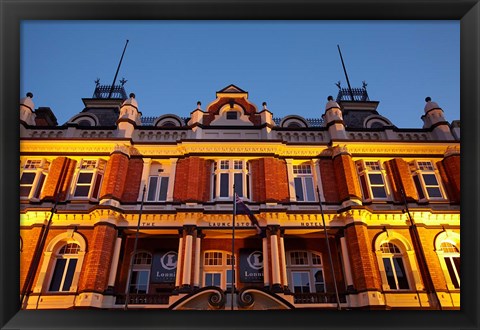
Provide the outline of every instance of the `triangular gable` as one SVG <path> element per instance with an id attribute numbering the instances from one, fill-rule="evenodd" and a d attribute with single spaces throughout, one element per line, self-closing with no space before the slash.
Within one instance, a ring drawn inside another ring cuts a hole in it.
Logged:
<path id="1" fill-rule="evenodd" d="M 230 85 L 217 92 L 218 93 L 248 93 L 237 86 L 233 85 L 235 84 L 230 84 Z"/>

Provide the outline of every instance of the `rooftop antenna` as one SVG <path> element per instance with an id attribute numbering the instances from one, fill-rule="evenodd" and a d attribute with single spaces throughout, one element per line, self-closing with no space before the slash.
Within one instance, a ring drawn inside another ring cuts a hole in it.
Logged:
<path id="1" fill-rule="evenodd" d="M 127 38 L 126 43 L 124 49 L 115 74 L 114 79 L 111 86 L 108 97 L 110 99 L 114 90 L 114 88 L 117 76 L 123 59 L 123 57 L 125 53 L 129 40 Z"/>
<path id="2" fill-rule="evenodd" d="M 346 78 L 346 79 L 348 86 L 349 91 L 352 101 L 354 101 L 354 97 L 353 94 L 349 80 L 348 76 L 343 59 L 341 51 L 339 45 L 337 45 L 337 46 L 340 56 L 343 68 Z"/>

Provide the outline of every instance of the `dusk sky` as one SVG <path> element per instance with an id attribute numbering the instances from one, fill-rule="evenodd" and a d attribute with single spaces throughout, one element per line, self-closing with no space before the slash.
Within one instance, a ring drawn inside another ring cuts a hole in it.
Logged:
<path id="1" fill-rule="evenodd" d="M 35 107 L 50 107 L 61 125 L 85 108 L 81 98 L 92 98 L 96 78 L 103 84 L 111 84 L 127 38 L 129 42 L 117 80 L 126 78 L 125 90 L 129 93 L 134 92 L 143 116 L 158 116 L 169 113 L 187 118 L 196 107 L 196 102 L 201 101 L 203 110 L 215 99 L 215 93 L 232 83 L 249 93 L 249 99 L 261 110 L 264 100 L 275 118 L 294 114 L 309 118 L 318 118 L 323 114 L 328 95 L 336 97 L 338 90 L 334 83 L 341 81 L 342 88 L 347 86 L 337 47 L 340 45 L 352 87 L 360 87 L 365 80 L 370 100 L 379 101 L 378 112 L 391 120 L 399 128 L 419 128 L 423 126 L 422 116 L 425 103 L 425 96 L 429 96 L 443 108 L 447 121 L 460 119 L 460 21 L 24 21 L 21 26 L 21 75 L 20 98 L 32 91 Z"/>

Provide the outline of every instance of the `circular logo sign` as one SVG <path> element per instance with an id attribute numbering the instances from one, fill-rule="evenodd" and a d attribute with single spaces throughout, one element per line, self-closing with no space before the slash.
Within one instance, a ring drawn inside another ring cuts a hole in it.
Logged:
<path id="1" fill-rule="evenodd" d="M 255 251 L 251 253 L 250 254 L 247 258 L 248 265 L 253 269 L 259 270 L 259 269 L 263 268 L 263 257 L 262 252 L 258 251 Z"/>
<path id="2" fill-rule="evenodd" d="M 177 252 L 173 251 L 169 251 L 162 256 L 160 260 L 162 267 L 167 270 L 172 270 L 176 268 L 177 266 Z"/>

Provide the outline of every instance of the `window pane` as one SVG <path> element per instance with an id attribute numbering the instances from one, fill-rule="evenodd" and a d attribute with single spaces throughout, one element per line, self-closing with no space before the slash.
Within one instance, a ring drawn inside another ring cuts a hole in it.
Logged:
<path id="1" fill-rule="evenodd" d="M 39 198 L 41 190 L 43 186 L 44 181 L 46 177 L 46 175 L 42 173 L 41 172 L 37 185 L 34 196 L 35 198 Z"/>
<path id="2" fill-rule="evenodd" d="M 75 190 L 74 196 L 79 197 L 84 197 L 88 196 L 89 190 L 90 190 L 90 186 L 77 186 Z"/>
<path id="3" fill-rule="evenodd" d="M 413 177 L 414 181 L 419 197 L 419 199 L 424 199 L 425 197 L 422 188 L 422 186 L 418 177 L 419 176 L 415 176 Z"/>
<path id="4" fill-rule="evenodd" d="M 314 279 L 315 277 L 315 291 L 318 292 L 323 292 L 325 291 L 325 287 L 323 273 L 321 270 L 318 270 L 315 274 Z"/>
<path id="5" fill-rule="evenodd" d="M 93 173 L 80 173 L 78 179 L 77 183 L 83 184 L 82 183 L 86 184 L 87 183 L 91 183 L 93 177 Z"/>
<path id="6" fill-rule="evenodd" d="M 451 281 L 455 288 L 459 288 L 460 286 L 453 268 L 454 268 L 454 265 L 452 263 L 452 258 L 448 257 L 445 257 L 444 259 L 446 263 L 447 268 Z"/>
<path id="7" fill-rule="evenodd" d="M 315 197 L 313 183 L 313 179 L 309 177 L 306 177 L 305 179 L 305 183 L 307 198 L 308 201 L 315 201 Z"/>
<path id="8" fill-rule="evenodd" d="M 32 187 L 30 186 L 20 186 L 20 196 L 23 197 L 28 197 L 30 193 L 30 191 Z"/>
<path id="9" fill-rule="evenodd" d="M 55 264 L 55 268 L 53 274 L 50 286 L 49 291 L 59 291 L 64 272 L 67 259 L 57 259 Z"/>
<path id="10" fill-rule="evenodd" d="M 215 175 L 213 175 L 212 191 L 212 197 L 215 198 L 217 196 L 216 191 L 217 176 Z"/>
<path id="11" fill-rule="evenodd" d="M 395 267 L 395 272 L 396 272 L 399 289 L 409 289 L 409 287 L 407 277 L 403 263 L 403 262 L 402 258 L 393 258 L 393 260 Z"/>
<path id="12" fill-rule="evenodd" d="M 296 199 L 298 201 L 304 201 L 303 187 L 301 178 L 294 178 L 294 180 Z"/>
<path id="13" fill-rule="evenodd" d="M 241 173 L 236 173 L 235 172 L 234 177 L 235 190 L 238 195 L 238 196 L 243 197 L 243 174 Z"/>
<path id="14" fill-rule="evenodd" d="M 433 174 L 423 174 L 423 178 L 426 185 L 438 185 L 438 182 L 435 175 Z"/>
<path id="15" fill-rule="evenodd" d="M 229 195 L 229 176 L 227 173 L 223 173 L 221 174 L 220 175 L 220 197 L 228 197 Z"/>
<path id="16" fill-rule="evenodd" d="M 92 196 L 92 198 L 97 198 L 98 196 L 99 191 L 101 182 L 102 180 L 102 174 L 97 174 L 94 189 Z"/>
<path id="17" fill-rule="evenodd" d="M 149 182 L 148 190 L 147 201 L 153 201 L 155 200 L 156 192 L 157 187 L 158 177 L 150 177 Z"/>
<path id="18" fill-rule="evenodd" d="M 161 179 L 160 186 L 159 199 L 160 201 L 164 201 L 167 199 L 167 195 L 169 178 L 167 177 L 162 177 Z"/>
<path id="19" fill-rule="evenodd" d="M 292 272 L 292 276 L 293 282 L 294 293 L 308 293 L 310 292 L 309 279 L 309 274 L 306 272 Z"/>
<path id="20" fill-rule="evenodd" d="M 226 289 L 231 288 L 232 284 L 232 270 L 230 269 L 226 271 L 226 286 L 228 288 Z"/>
<path id="21" fill-rule="evenodd" d="M 383 179 L 381 174 L 369 174 L 370 183 L 373 185 L 382 185 L 384 184 Z"/>
<path id="22" fill-rule="evenodd" d="M 234 120 L 237 119 L 237 114 L 239 114 L 235 111 L 228 111 L 226 114 L 226 119 L 230 120 Z"/>
<path id="23" fill-rule="evenodd" d="M 67 259 L 69 260 L 67 270 L 65 277 L 63 286 L 62 287 L 62 291 L 69 291 L 72 283 L 75 270 L 77 262 L 77 259 L 76 259 L 70 258 L 72 259 Z"/>
<path id="24" fill-rule="evenodd" d="M 390 289 L 396 290 L 397 288 L 392 266 L 390 258 L 383 258 L 384 266 L 386 274 L 388 284 L 389 284 Z"/>
<path id="25" fill-rule="evenodd" d="M 370 197 L 370 196 L 367 185 L 366 179 L 364 175 L 361 175 L 360 177 L 360 181 L 362 189 L 363 194 L 365 199 L 369 199 Z"/>
<path id="26" fill-rule="evenodd" d="M 372 191 L 374 199 L 375 198 L 385 198 L 387 197 L 386 192 L 384 187 L 382 185 L 381 187 L 377 186 L 378 187 L 372 187 Z"/>
<path id="27" fill-rule="evenodd" d="M 427 187 L 427 192 L 429 197 L 442 197 L 440 189 L 436 187 Z"/>
<path id="28" fill-rule="evenodd" d="M 20 180 L 20 184 L 32 184 L 35 178 L 36 173 L 32 172 L 26 172 L 28 173 L 23 173 Z"/>

